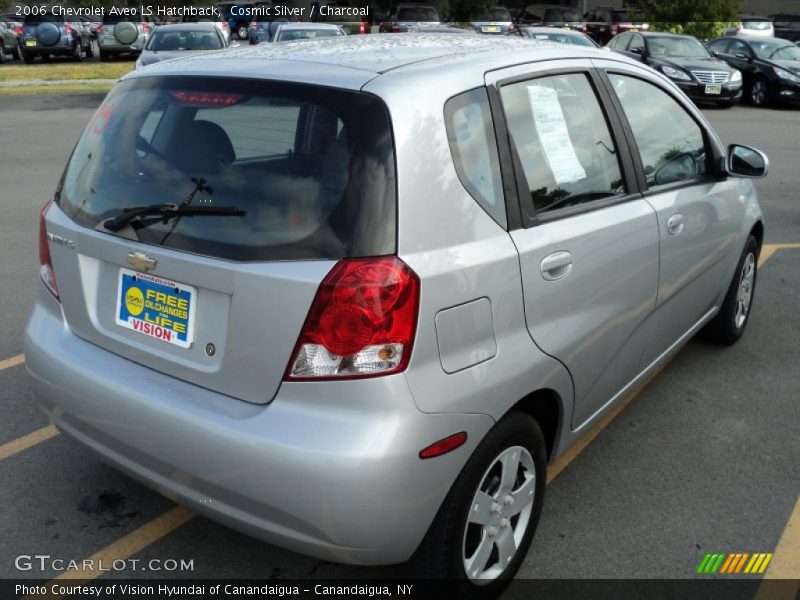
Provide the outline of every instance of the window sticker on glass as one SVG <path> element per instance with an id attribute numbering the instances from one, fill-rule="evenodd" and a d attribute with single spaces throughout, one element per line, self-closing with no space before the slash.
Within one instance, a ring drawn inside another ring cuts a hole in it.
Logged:
<path id="1" fill-rule="evenodd" d="M 557 184 L 570 183 L 586 178 L 586 174 L 577 156 L 571 140 L 563 111 L 558 98 L 558 92 L 554 89 L 537 85 L 527 87 L 536 130 L 538 134 L 543 152 Z"/>

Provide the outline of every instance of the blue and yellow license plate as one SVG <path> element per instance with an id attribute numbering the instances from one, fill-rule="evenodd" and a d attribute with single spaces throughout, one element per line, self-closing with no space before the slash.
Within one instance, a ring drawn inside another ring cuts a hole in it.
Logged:
<path id="1" fill-rule="evenodd" d="M 151 275 L 120 268 L 116 313 L 116 323 L 121 326 L 168 343 L 187 348 L 191 346 L 193 339 L 194 317 L 196 290 L 192 287 Z"/>
<path id="2" fill-rule="evenodd" d="M 37 41 L 35 40 L 26 40 L 26 47 L 34 47 L 37 45 Z"/>
<path id="3" fill-rule="evenodd" d="M 500 32 L 500 27 L 498 26 L 483 26 L 481 31 L 488 33 L 493 33 Z"/>

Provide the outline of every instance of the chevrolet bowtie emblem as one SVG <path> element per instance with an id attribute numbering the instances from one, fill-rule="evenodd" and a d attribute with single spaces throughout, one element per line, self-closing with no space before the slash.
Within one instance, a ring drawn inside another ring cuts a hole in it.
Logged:
<path id="1" fill-rule="evenodd" d="M 145 272 L 153 270 L 156 266 L 157 260 L 151 257 L 145 252 L 136 251 L 134 252 L 129 252 L 127 259 L 127 263 L 139 271 Z"/>

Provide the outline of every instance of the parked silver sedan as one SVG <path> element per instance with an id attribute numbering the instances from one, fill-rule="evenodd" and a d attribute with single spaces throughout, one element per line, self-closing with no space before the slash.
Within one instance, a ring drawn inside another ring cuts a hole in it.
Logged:
<path id="1" fill-rule="evenodd" d="M 727 345 L 742 337 L 751 313 L 764 225 L 752 179 L 767 174 L 767 159 L 760 151 L 740 145 L 724 147 L 705 118 L 673 82 L 638 62 L 597 49 L 482 36 L 356 36 L 198 55 L 132 72 L 114 87 L 86 128 L 40 221 L 40 284 L 25 336 L 26 361 L 35 398 L 56 426 L 121 470 L 205 515 L 263 540 L 328 560 L 371 565 L 410 561 L 420 577 L 449 577 L 468 591 L 499 592 L 527 554 L 543 505 L 547 464 L 557 459 L 698 332 Z"/>
<path id="2" fill-rule="evenodd" d="M 189 22 L 158 27 L 148 40 L 136 62 L 136 69 L 165 60 L 187 56 L 198 53 L 224 49 L 228 46 L 225 36 L 215 22 Z"/>

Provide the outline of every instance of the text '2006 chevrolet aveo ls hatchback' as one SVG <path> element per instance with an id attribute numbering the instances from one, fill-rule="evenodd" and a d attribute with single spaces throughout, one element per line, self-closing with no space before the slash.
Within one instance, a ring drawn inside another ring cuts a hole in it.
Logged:
<path id="1" fill-rule="evenodd" d="M 764 155 L 737 144 L 725 150 L 701 114 L 675 85 L 644 65 L 594 49 L 523 41 L 417 35 L 333 40 L 248 49 L 171 61 L 135 72 L 115 85 L 88 125 L 40 222 L 41 284 L 26 334 L 26 357 L 36 398 L 57 427 L 130 475 L 225 524 L 281 546 L 339 562 L 386 564 L 410 561 L 422 575 L 460 579 L 465 585 L 495 592 L 517 570 L 529 546 L 542 507 L 547 465 L 700 329 L 727 344 L 737 340 L 748 322 L 763 234 L 762 215 L 751 180 L 768 170 Z"/>

